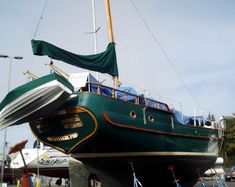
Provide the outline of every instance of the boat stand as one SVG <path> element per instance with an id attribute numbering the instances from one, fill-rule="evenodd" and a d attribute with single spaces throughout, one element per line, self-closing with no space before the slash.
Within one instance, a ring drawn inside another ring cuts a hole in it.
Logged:
<path id="1" fill-rule="evenodd" d="M 204 181 L 199 172 L 199 169 L 198 171 L 198 176 L 199 176 L 198 180 L 200 183 L 200 187 L 207 187 Z"/>
<path id="2" fill-rule="evenodd" d="M 223 181 L 220 176 L 219 176 L 214 168 L 211 168 L 214 170 L 215 174 L 215 178 L 213 183 L 213 187 L 228 187 L 228 184 L 227 186 L 226 182 Z M 205 185 L 201 187 L 206 187 L 206 185 Z"/>
<path id="3" fill-rule="evenodd" d="M 130 162 L 131 167 L 133 175 L 133 187 L 140 187 L 138 186 L 143 187 L 139 180 L 137 178 L 135 174 L 134 167 L 132 162 Z"/>
<path id="4" fill-rule="evenodd" d="M 215 180 L 213 184 L 213 187 L 228 187 L 228 185 L 222 180 L 220 176 L 216 175 Z"/>
<path id="5" fill-rule="evenodd" d="M 179 179 L 176 179 L 176 178 L 173 167 L 171 166 L 167 169 L 171 170 L 173 177 L 174 178 L 173 183 L 177 184 L 176 185 L 176 187 L 180 187 L 182 186 L 178 183 L 179 181 Z"/>

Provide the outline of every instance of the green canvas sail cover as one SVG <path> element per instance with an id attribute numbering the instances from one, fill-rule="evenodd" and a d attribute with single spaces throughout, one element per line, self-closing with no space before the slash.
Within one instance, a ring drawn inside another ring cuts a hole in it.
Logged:
<path id="1" fill-rule="evenodd" d="M 75 66 L 94 71 L 97 71 L 103 73 L 107 73 L 113 76 L 118 76 L 118 70 L 116 56 L 115 48 L 115 44 L 110 42 L 105 52 L 100 53 L 91 55 L 78 55 L 57 47 L 47 42 L 39 40 L 31 40 L 33 54 L 41 56 L 46 55 L 52 58 L 53 59 L 60 60 Z"/>

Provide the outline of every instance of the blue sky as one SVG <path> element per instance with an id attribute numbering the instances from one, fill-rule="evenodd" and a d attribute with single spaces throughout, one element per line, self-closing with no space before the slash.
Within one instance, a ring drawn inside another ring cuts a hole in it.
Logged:
<path id="1" fill-rule="evenodd" d="M 114 34 L 117 50 L 117 55 L 121 81 L 124 86 L 131 86 L 140 91 L 148 91 L 151 97 L 161 100 L 178 109 L 182 107 L 183 113 L 191 115 L 196 108 L 196 114 L 212 112 L 218 118 L 223 115 L 230 115 L 234 112 L 235 100 L 233 99 L 235 91 L 235 23 L 235 2 L 231 0 L 150 0 L 146 1 L 138 0 L 132 0 L 147 24 L 148 29 L 129 0 L 111 0 Z M 49 58 L 33 56 L 31 50 L 30 41 L 33 37 L 45 2 L 44 0 L 0 0 L 0 54 L 6 54 L 10 56 L 24 56 L 22 61 L 13 60 L 11 82 L 11 89 L 30 81 L 22 74 L 26 69 L 39 76 L 47 75 L 50 70 L 44 64 L 49 63 Z M 36 35 L 36 39 L 46 40 L 63 48 L 79 54 L 89 54 L 94 52 L 93 36 L 85 33 L 93 31 L 91 9 L 91 0 L 72 0 L 68 1 L 56 0 L 48 0 L 44 15 Z M 104 4 L 104 0 L 96 0 L 96 26 L 101 28 L 97 35 L 98 51 L 103 51 L 106 47 L 108 42 Z M 25 139 L 33 140 L 33 136 L 27 124 L 8 128 L 8 140 L 11 145 Z M 7 92 L 9 65 L 9 59 L 0 59 L 0 71 L 1 79 L 0 101 L 4 98 Z M 200 106 L 197 105 L 169 63 L 151 34 L 149 28 L 160 43 L 178 73 L 183 79 Z M 56 65 L 68 73 L 82 72 L 83 70 L 55 61 Z M 100 74 L 101 80 L 108 79 Z M 0 140 L 4 133 L 0 132 Z"/>

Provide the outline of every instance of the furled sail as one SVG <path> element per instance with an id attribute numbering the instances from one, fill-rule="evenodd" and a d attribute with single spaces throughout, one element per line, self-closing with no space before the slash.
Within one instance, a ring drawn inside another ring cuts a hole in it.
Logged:
<path id="1" fill-rule="evenodd" d="M 78 55 L 65 50 L 57 47 L 47 42 L 39 40 L 32 40 L 31 42 L 34 55 L 37 55 L 42 56 L 46 55 L 52 58 L 53 59 L 60 60 L 75 66 L 94 71 L 97 71 L 103 73 L 107 73 L 113 76 L 118 76 L 118 70 L 116 56 L 115 48 L 115 44 L 110 42 L 105 52 L 100 53 L 91 55 Z"/>

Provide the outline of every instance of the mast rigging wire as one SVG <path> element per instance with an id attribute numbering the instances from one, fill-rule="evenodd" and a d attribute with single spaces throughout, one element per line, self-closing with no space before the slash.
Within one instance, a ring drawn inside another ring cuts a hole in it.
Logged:
<path id="1" fill-rule="evenodd" d="M 152 36 L 154 40 L 159 47 L 163 54 L 166 58 L 168 62 L 175 72 L 176 74 L 182 82 L 186 89 L 187 90 L 194 101 L 198 106 L 200 109 L 201 107 L 199 103 L 195 97 L 194 98 L 193 94 L 180 74 L 177 70 L 173 63 L 172 62 L 172 61 L 162 46 L 160 42 L 155 35 L 148 24 L 147 23 L 136 6 L 132 0 L 129 0 L 132 5 L 137 13 L 148 30 Z"/>
<path id="2" fill-rule="evenodd" d="M 46 0 L 44 6 L 40 17 L 35 31 L 33 37 L 34 38 L 35 38 L 40 25 L 41 21 L 43 18 L 44 13 L 47 5 L 48 0 Z"/>

